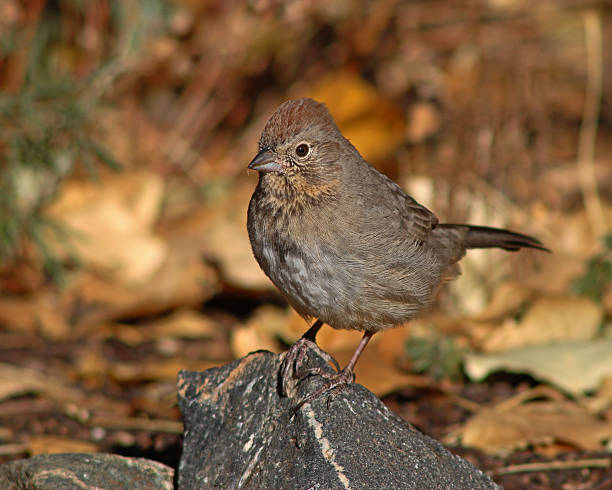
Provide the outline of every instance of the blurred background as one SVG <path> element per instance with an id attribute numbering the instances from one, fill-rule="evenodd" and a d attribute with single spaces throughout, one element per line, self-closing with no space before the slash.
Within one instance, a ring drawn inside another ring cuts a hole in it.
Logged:
<path id="1" fill-rule="evenodd" d="M 434 311 L 406 327 L 377 335 L 357 367 L 357 378 L 409 422 L 449 445 L 507 486 L 608 483 L 612 432 L 612 234 L 612 49 L 612 9 L 606 1 L 550 0 L 373 1 L 1 0 L 0 9 L 0 462 L 45 452 L 103 451 L 150 457 L 177 467 L 182 429 L 176 402 L 176 375 L 180 369 L 201 370 L 228 362 L 261 348 L 282 352 L 308 328 L 305 322 L 291 311 L 253 260 L 246 231 L 246 208 L 258 176 L 245 168 L 256 153 L 259 135 L 269 115 L 287 98 L 309 96 L 326 103 L 342 131 L 370 163 L 394 179 L 444 221 L 502 226 L 539 237 L 554 253 L 473 251 L 462 262 L 463 275 L 441 294 Z M 345 364 L 361 334 L 323 329 L 320 345 Z M 554 460 L 570 461 L 567 472 L 509 472 L 512 464 Z"/>

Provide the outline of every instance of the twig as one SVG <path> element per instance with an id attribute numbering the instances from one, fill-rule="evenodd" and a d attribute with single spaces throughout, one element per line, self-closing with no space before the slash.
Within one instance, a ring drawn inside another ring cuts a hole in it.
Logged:
<path id="1" fill-rule="evenodd" d="M 564 395 L 563 395 L 553 388 L 546 385 L 538 385 L 538 386 L 516 394 L 511 397 L 493 405 L 492 408 L 496 413 L 501 413 L 510 411 L 526 402 L 535 398 L 544 397 L 557 401 L 561 401 L 565 399 Z"/>
<path id="2" fill-rule="evenodd" d="M 587 83 L 582 121 L 579 135 L 578 156 L 577 165 L 585 209 L 592 228 L 597 235 L 604 235 L 607 230 L 606 220 L 598 191 L 594 167 L 594 158 L 602 92 L 602 68 L 603 64 L 602 51 L 602 33 L 601 18 L 599 12 L 589 8 L 584 14 L 587 61 Z"/>
<path id="3" fill-rule="evenodd" d="M 603 468 L 612 467 L 612 458 L 596 458 L 590 459 L 564 461 L 539 462 L 511 465 L 495 470 L 488 472 L 491 476 L 529 472 L 543 471 L 564 470 L 588 468 Z"/>

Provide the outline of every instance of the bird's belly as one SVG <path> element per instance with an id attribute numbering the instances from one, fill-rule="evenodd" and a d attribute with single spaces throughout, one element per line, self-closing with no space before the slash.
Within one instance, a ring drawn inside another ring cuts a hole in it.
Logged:
<path id="1" fill-rule="evenodd" d="M 280 252 L 272 246 L 262 248 L 263 260 L 259 262 L 267 264 L 265 271 L 272 281 L 287 298 L 290 304 L 303 316 L 318 318 L 325 315 L 326 311 L 339 308 L 342 302 L 346 302 L 347 287 L 341 288 L 337 279 L 338 271 L 328 264 L 326 259 L 316 259 L 310 260 L 299 252 L 289 251 Z"/>
<path id="2" fill-rule="evenodd" d="M 261 264 L 265 264 L 264 270 L 273 282 L 285 296 L 293 308 L 303 316 L 319 319 L 335 328 L 376 331 L 401 324 L 414 317 L 425 306 L 412 298 L 409 294 L 389 297 L 384 277 L 378 277 L 374 271 L 376 264 L 363 264 L 346 257 L 335 256 L 327 250 L 316 250 L 308 256 L 294 247 L 281 247 L 282 253 L 277 247 L 278 243 L 260 249 L 262 257 Z"/>

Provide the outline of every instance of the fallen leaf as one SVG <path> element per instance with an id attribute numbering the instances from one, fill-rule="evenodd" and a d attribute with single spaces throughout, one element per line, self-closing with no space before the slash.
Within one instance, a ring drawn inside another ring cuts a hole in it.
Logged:
<path id="1" fill-rule="evenodd" d="M 470 318 L 471 320 L 479 322 L 490 322 L 502 320 L 504 317 L 513 316 L 518 313 L 521 309 L 537 295 L 537 291 L 525 284 L 513 281 L 509 281 L 500 284 L 496 287 L 487 306 L 481 311 Z"/>
<path id="2" fill-rule="evenodd" d="M 216 362 L 204 360 L 194 361 L 188 361 L 184 359 L 177 358 L 171 359 L 161 359 L 157 358 L 138 362 L 118 362 L 108 363 L 104 372 L 120 383 L 130 383 L 148 381 L 171 380 L 176 380 L 179 372 L 184 369 L 194 371 L 204 371 L 211 368 L 220 366 L 223 362 Z"/>
<path id="3" fill-rule="evenodd" d="M 251 352 L 262 349 L 277 353 L 283 351 L 277 338 L 282 338 L 287 330 L 288 324 L 293 315 L 291 311 L 285 308 L 281 308 L 274 306 L 266 305 L 257 309 L 251 316 L 245 325 L 232 330 L 230 340 L 231 349 L 234 357 L 240 358 Z"/>
<path id="4" fill-rule="evenodd" d="M 65 254 L 72 249 L 87 266 L 112 276 L 122 283 L 129 285 L 141 284 L 149 280 L 161 266 L 167 255 L 167 247 L 164 241 L 153 233 L 152 228 L 161 203 L 163 184 L 161 177 L 152 173 L 124 174 L 107 179 L 103 184 L 77 181 L 66 184 L 57 201 L 46 211 L 50 217 L 63 225 L 69 232 L 69 248 L 50 233 L 47 240 L 57 255 Z"/>
<path id="5" fill-rule="evenodd" d="M 209 318 L 191 309 L 184 308 L 177 310 L 166 317 L 136 327 L 128 325 L 115 325 L 107 333 L 127 344 L 132 345 L 150 341 L 173 338 L 197 339 L 215 337 L 218 331 L 213 321 Z"/>
<path id="6" fill-rule="evenodd" d="M 257 263 L 252 253 L 246 226 L 248 204 L 254 188 L 254 182 L 245 182 L 232 189 L 221 199 L 212 204 L 193 211 L 186 216 L 162 227 L 160 232 L 173 246 L 183 248 L 186 253 L 199 255 L 218 265 L 223 280 L 235 287 L 251 290 L 270 290 L 275 288 Z"/>
<path id="7" fill-rule="evenodd" d="M 391 102 L 380 95 L 374 87 L 361 78 L 358 74 L 348 70 L 343 70 L 331 74 L 326 77 L 306 94 L 326 104 L 341 130 L 344 136 L 348 138 L 364 157 L 368 161 L 381 159 L 393 153 L 398 145 L 403 142 L 405 122 L 403 115 Z"/>
<path id="8" fill-rule="evenodd" d="M 237 358 L 243 357 L 251 352 L 262 349 L 278 353 L 282 350 L 281 349 L 278 343 L 265 334 L 262 335 L 254 325 L 239 327 L 232 332 L 232 334 L 230 342 L 233 355 Z"/>
<path id="9" fill-rule="evenodd" d="M 35 369 L 21 367 L 4 363 L 0 363 L 0 400 L 30 393 L 39 394 L 45 394 L 54 400 L 62 403 L 70 401 L 80 401 L 85 397 L 83 392 L 75 388 L 66 385 L 62 380 L 55 376 L 45 374 Z"/>
<path id="10" fill-rule="evenodd" d="M 408 117 L 408 126 L 406 130 L 407 140 L 414 144 L 418 143 L 434 135 L 439 129 L 441 125 L 441 119 L 439 111 L 432 103 L 420 101 L 415 103 L 410 107 Z"/>
<path id="11" fill-rule="evenodd" d="M 396 366 L 405 361 L 406 353 L 406 344 L 413 335 L 414 331 L 412 328 L 412 323 L 404 326 L 383 331 L 375 336 L 377 342 L 375 345 L 380 356 L 386 360 L 386 362 L 392 363 Z"/>
<path id="12" fill-rule="evenodd" d="M 353 350 L 358 344 L 364 333 L 356 330 L 339 330 L 325 325 L 317 336 L 317 343 L 322 349 L 332 354 L 348 350 Z M 370 343 L 373 345 L 379 341 L 375 336 L 374 338 Z"/>
<path id="13" fill-rule="evenodd" d="M 84 271 L 70 286 L 70 293 L 75 306 L 74 322 L 77 330 L 90 328 L 104 322 L 143 315 L 148 315 L 165 311 L 173 307 L 197 305 L 210 298 L 218 290 L 218 278 L 213 268 L 202 261 L 199 257 L 182 253 L 171 248 L 169 257 L 151 280 L 137 288 L 129 287 Z"/>
<path id="14" fill-rule="evenodd" d="M 560 343 L 528 347 L 496 354 L 468 354 L 465 358 L 464 363 L 466 374 L 474 381 L 480 381 L 493 372 L 500 371 L 528 374 L 539 380 L 550 383 L 571 394 L 578 395 L 588 391 L 596 390 L 601 383 L 604 377 L 612 375 L 612 339 L 602 339 L 593 341 Z"/>
<path id="15" fill-rule="evenodd" d="M 535 401 L 506 410 L 499 410 L 495 407 L 484 409 L 472 417 L 459 432 L 463 445 L 480 449 L 489 453 L 504 453 L 516 449 L 523 449 L 530 445 L 549 445 L 555 443 L 565 443 L 581 450 L 603 450 L 603 442 L 612 436 L 612 423 L 602 421 L 595 415 L 584 408 L 571 402 L 555 400 L 553 401 Z"/>
<path id="16" fill-rule="evenodd" d="M 499 352 L 530 345 L 547 344 L 555 342 L 566 342 L 586 340 L 591 340 L 597 335 L 603 314 L 603 307 L 587 297 L 565 296 L 560 295 L 539 297 L 528 308 L 524 315 L 519 321 L 509 320 L 492 329 L 489 336 L 481 341 L 480 348 L 486 352 Z"/>
<path id="17" fill-rule="evenodd" d="M 51 288 L 46 288 L 34 294 L 26 296 L 0 296 L 0 322 L 9 329 L 32 332 L 41 331 L 45 336 L 56 340 L 66 338 L 71 335 L 72 331 L 67 319 L 67 300 Z"/>

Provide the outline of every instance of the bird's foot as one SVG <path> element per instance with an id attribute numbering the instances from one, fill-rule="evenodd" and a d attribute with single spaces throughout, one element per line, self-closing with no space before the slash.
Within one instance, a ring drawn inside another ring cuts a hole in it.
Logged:
<path id="1" fill-rule="evenodd" d="M 355 376 L 353 370 L 347 367 L 332 374 L 320 368 L 308 369 L 299 379 L 300 382 L 306 378 L 317 375 L 327 379 L 327 382 L 316 390 L 305 397 L 293 408 L 294 414 L 304 405 L 311 402 L 323 395 L 327 394 L 327 409 L 336 396 L 355 380 Z"/>
<path id="2" fill-rule="evenodd" d="M 338 372 L 340 371 L 339 365 L 333 357 L 324 351 L 312 340 L 303 336 L 289 348 L 283 359 L 279 373 L 279 385 L 281 396 L 288 396 L 289 386 L 294 379 L 294 375 L 300 372 L 305 360 L 308 349 L 312 349 L 328 363 L 332 363 Z M 297 382 L 301 382 L 305 378 L 319 373 L 314 373 L 318 368 L 306 371 L 305 376 L 300 376 Z M 322 369 L 320 374 L 329 376 L 329 373 L 323 373 Z"/>

